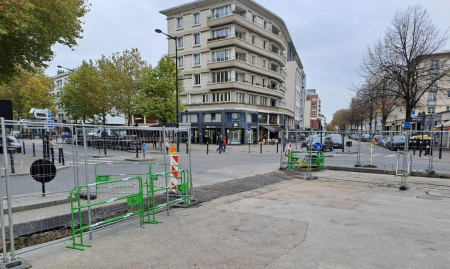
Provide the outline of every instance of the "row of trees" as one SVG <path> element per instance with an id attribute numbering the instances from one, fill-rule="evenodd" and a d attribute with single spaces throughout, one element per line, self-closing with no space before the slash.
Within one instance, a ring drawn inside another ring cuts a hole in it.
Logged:
<path id="1" fill-rule="evenodd" d="M 157 117 L 163 122 L 176 122 L 176 100 L 174 88 L 176 88 L 175 61 L 167 55 L 162 57 L 154 69 L 142 59 L 138 50 L 134 48 L 120 53 L 116 53 L 109 57 L 103 56 L 99 59 L 85 61 L 73 72 L 69 74 L 69 80 L 61 91 L 60 103 L 64 109 L 68 117 L 73 120 L 86 122 L 88 120 L 100 121 L 105 123 L 107 114 L 114 116 L 119 115 L 127 116 L 129 126 L 132 116 L 138 114 Z"/>
<path id="2" fill-rule="evenodd" d="M 382 123 L 386 123 L 389 116 L 397 107 L 403 107 L 406 114 L 406 121 L 411 121 L 411 112 L 415 109 L 421 109 L 421 99 L 429 91 L 437 92 L 442 90 L 436 82 L 449 76 L 450 72 L 450 65 L 436 57 L 443 49 L 448 39 L 448 32 L 441 33 L 431 19 L 427 10 L 420 5 L 410 6 L 404 11 L 397 12 L 384 36 L 377 40 L 373 46 L 368 48 L 361 63 L 361 73 L 364 83 L 359 87 L 355 87 L 355 96 L 351 101 L 348 109 L 342 109 L 335 112 L 331 124 L 337 126 L 341 129 L 362 127 L 364 121 L 368 120 L 371 127 L 373 121 L 380 115 Z"/>
<path id="3" fill-rule="evenodd" d="M 28 118 L 28 114 L 31 108 L 49 108 L 53 113 L 57 113 L 53 99 L 48 90 L 53 87 L 53 82 L 51 78 L 46 76 L 43 69 L 37 67 L 33 72 L 20 68 L 15 71 L 14 77 L 10 78 L 8 83 L 0 84 L 0 99 L 5 100 L 12 100 L 13 106 L 14 116 L 16 120 Z"/>

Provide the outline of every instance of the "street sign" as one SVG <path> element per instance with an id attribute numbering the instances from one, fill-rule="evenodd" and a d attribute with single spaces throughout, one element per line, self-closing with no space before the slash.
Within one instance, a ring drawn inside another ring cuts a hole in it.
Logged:
<path id="1" fill-rule="evenodd" d="M 145 142 L 143 145 L 143 150 L 146 150 L 147 148 L 147 146 Z"/>
<path id="2" fill-rule="evenodd" d="M 316 143 L 315 143 L 313 147 L 314 147 L 314 150 L 319 151 L 322 149 L 322 144 L 318 142 Z"/>
<path id="3" fill-rule="evenodd" d="M 48 110 L 47 113 L 47 117 L 50 119 L 52 116 L 51 110 Z"/>
<path id="4" fill-rule="evenodd" d="M 249 127 L 247 128 L 250 133 L 251 130 L 251 126 L 247 126 Z"/>
<path id="5" fill-rule="evenodd" d="M 411 115 L 412 118 L 415 118 L 415 110 L 412 110 Z"/>
<path id="6" fill-rule="evenodd" d="M 404 124 L 404 128 L 410 128 L 410 122 L 405 122 Z"/>
<path id="7" fill-rule="evenodd" d="M 49 129 L 53 129 L 54 128 L 53 123 L 54 125 L 54 121 L 52 120 L 48 120 L 47 123 L 48 124 L 47 128 Z"/>

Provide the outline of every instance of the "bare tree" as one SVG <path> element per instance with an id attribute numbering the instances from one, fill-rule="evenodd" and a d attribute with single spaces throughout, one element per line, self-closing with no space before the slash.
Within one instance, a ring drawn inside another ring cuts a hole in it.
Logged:
<path id="1" fill-rule="evenodd" d="M 404 12 L 397 12 L 391 23 L 384 37 L 380 38 L 372 48 L 368 48 L 367 52 L 362 63 L 362 69 L 366 76 L 372 77 L 380 81 L 386 81 L 392 86 L 389 87 L 390 95 L 401 100 L 405 109 L 407 122 L 411 120 L 411 111 L 419 105 L 421 97 L 429 90 L 439 90 L 436 86 L 436 82 L 450 73 L 450 67 L 447 65 L 438 66 L 433 58 L 444 48 L 448 38 L 447 31 L 441 35 L 436 25 L 432 23 L 428 11 L 420 5 L 410 6 Z"/>

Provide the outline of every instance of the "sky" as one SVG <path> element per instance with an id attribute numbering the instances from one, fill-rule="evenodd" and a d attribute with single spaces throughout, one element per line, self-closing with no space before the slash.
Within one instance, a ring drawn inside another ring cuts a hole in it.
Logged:
<path id="1" fill-rule="evenodd" d="M 331 121 L 333 113 L 339 109 L 347 107 L 353 95 L 352 86 L 360 84 L 359 65 L 368 47 L 384 34 L 396 12 L 405 9 L 410 5 L 420 3 L 429 11 L 434 22 L 443 33 L 450 27 L 449 13 L 450 9 L 450 0 L 425 0 L 419 1 L 405 0 L 263 0 L 255 1 L 280 17 L 285 21 L 297 51 L 303 64 L 306 75 L 306 89 L 316 89 L 322 101 L 322 112 L 326 117 L 327 122 Z M 78 46 L 73 50 L 58 44 L 54 46 L 55 56 L 46 72 L 50 76 L 56 75 L 58 65 L 75 69 L 83 60 L 98 59 L 103 55 L 108 56 L 134 47 L 139 49 L 144 60 L 155 66 L 163 54 L 167 53 L 167 40 L 160 34 L 155 33 L 154 29 L 167 30 L 166 17 L 158 11 L 190 2 L 190 0 L 91 0 L 91 10 L 83 19 L 83 38 L 78 41 Z M 445 48 L 450 50 L 450 41 Z"/>

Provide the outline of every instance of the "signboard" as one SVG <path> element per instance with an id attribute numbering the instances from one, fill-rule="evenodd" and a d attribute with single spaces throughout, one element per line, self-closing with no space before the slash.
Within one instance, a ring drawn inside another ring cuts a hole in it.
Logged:
<path id="1" fill-rule="evenodd" d="M 410 122 L 405 122 L 404 124 L 404 128 L 410 128 Z"/>
<path id="2" fill-rule="evenodd" d="M 146 150 L 147 148 L 147 146 L 145 142 L 143 145 L 143 150 Z"/>
<path id="3" fill-rule="evenodd" d="M 412 118 L 415 118 L 415 110 L 412 110 L 411 115 Z"/>
<path id="4" fill-rule="evenodd" d="M 239 124 L 238 123 L 234 123 L 233 125 L 235 128 L 239 126 Z"/>
<path id="5" fill-rule="evenodd" d="M 47 115 L 49 116 L 47 116 L 50 120 L 52 116 L 52 114 L 51 110 L 47 110 Z"/>
<path id="6" fill-rule="evenodd" d="M 179 123 L 179 126 L 191 126 L 191 123 Z"/>
<path id="7" fill-rule="evenodd" d="M 251 130 L 251 126 L 248 126 L 247 129 L 249 133 Z"/>
<path id="8" fill-rule="evenodd" d="M 244 118 L 244 114 L 240 113 L 227 113 L 226 116 L 228 122 L 243 122 Z"/>
<path id="9" fill-rule="evenodd" d="M 316 143 L 315 143 L 313 147 L 315 149 L 313 150 L 320 151 L 322 148 L 322 144 L 318 142 Z"/>
<path id="10" fill-rule="evenodd" d="M 54 128 L 53 123 L 54 125 L 54 121 L 52 120 L 48 120 L 47 123 L 47 128 L 49 129 L 53 129 Z"/>

